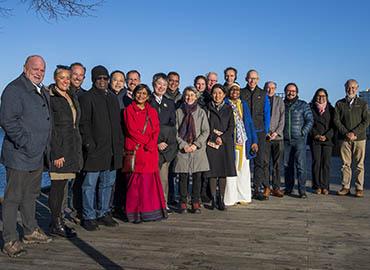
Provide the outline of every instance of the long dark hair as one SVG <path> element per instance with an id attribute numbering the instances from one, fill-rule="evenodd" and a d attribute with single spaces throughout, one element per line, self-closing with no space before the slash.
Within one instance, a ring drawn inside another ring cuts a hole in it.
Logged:
<path id="1" fill-rule="evenodd" d="M 324 92 L 324 95 L 325 93 L 327 99 L 327 103 L 329 103 L 329 98 L 327 90 L 323 88 L 320 88 L 316 90 L 313 97 L 311 101 L 311 104 L 315 104 L 316 100 L 317 100 L 317 95 L 318 97 L 319 92 Z"/>

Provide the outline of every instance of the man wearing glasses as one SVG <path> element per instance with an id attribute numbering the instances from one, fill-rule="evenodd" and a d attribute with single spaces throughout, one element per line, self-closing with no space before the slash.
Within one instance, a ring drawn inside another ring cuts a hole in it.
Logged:
<path id="1" fill-rule="evenodd" d="M 166 92 L 164 96 L 174 101 L 175 104 L 177 109 L 180 105 L 182 100 L 182 95 L 179 90 L 180 80 L 180 76 L 177 72 L 173 71 L 172 71 L 167 74 L 168 82 L 168 87 Z"/>
<path id="2" fill-rule="evenodd" d="M 122 129 L 120 123 L 120 110 L 118 101 L 112 92 L 108 90 L 109 72 L 104 66 L 97 66 L 92 69 L 92 79 L 93 85 L 90 91 L 86 92 L 79 98 L 81 109 L 81 113 L 80 130 L 82 138 L 84 155 L 84 165 L 83 169 L 86 174 L 82 185 L 83 203 L 83 218 L 82 225 L 86 230 L 91 231 L 98 230 L 98 225 L 103 225 L 113 227 L 119 224 L 111 217 L 110 201 L 112 194 L 112 188 L 115 181 L 116 174 L 116 170 L 122 167 L 122 158 L 123 140 Z M 99 177 L 98 200 L 95 197 Z"/>
<path id="3" fill-rule="evenodd" d="M 258 151 L 254 161 L 254 175 L 253 173 L 254 189 L 253 198 L 259 200 L 268 200 L 270 195 L 269 174 L 268 170 L 269 162 L 269 158 L 267 149 L 268 143 L 266 139 L 266 135 L 269 134 L 270 126 L 270 103 L 266 91 L 258 87 L 259 76 L 257 70 L 249 70 L 246 75 L 247 86 L 241 90 L 241 99 L 245 100 L 249 107 L 256 130 L 258 139 Z M 265 188 L 263 194 L 260 189 L 262 184 Z"/>

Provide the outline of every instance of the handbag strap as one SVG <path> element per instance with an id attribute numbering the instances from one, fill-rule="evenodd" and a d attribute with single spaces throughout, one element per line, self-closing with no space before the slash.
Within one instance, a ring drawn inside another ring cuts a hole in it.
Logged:
<path id="1" fill-rule="evenodd" d="M 146 130 L 149 118 L 148 113 L 148 111 L 146 111 L 146 117 L 143 129 L 142 134 L 144 134 Z M 141 144 L 136 144 L 135 148 L 135 152 L 136 151 L 139 149 L 140 145 Z"/>

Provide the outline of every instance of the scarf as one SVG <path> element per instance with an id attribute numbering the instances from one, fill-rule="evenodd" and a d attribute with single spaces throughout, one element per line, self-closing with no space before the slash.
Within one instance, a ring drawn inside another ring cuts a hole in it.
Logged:
<path id="1" fill-rule="evenodd" d="M 192 144 L 194 141 L 196 137 L 195 124 L 194 119 L 192 115 L 192 113 L 196 111 L 197 107 L 197 103 L 195 102 L 191 105 L 187 105 L 189 104 L 184 103 L 180 106 L 184 114 L 184 117 L 178 131 L 179 133 L 179 137 L 186 141 L 187 143 Z"/>
<path id="2" fill-rule="evenodd" d="M 324 111 L 325 112 L 327 104 L 327 102 L 326 102 L 322 104 L 321 104 L 317 102 L 315 102 L 316 107 L 320 115 L 323 115 Z"/>
<path id="3" fill-rule="evenodd" d="M 239 99 L 237 100 L 232 100 L 230 104 L 234 114 L 235 124 L 235 141 L 237 145 L 244 145 L 244 144 L 247 139 L 247 135 L 246 133 L 242 115 L 241 110 L 238 109 L 238 107 L 241 108 L 241 100 Z"/>

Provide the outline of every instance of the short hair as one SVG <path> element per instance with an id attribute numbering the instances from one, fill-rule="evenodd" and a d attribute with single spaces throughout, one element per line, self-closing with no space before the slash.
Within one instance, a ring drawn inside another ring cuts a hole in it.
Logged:
<path id="1" fill-rule="evenodd" d="M 126 78 L 125 73 L 123 71 L 119 70 L 114 70 L 116 71 L 111 72 L 109 77 L 112 78 L 112 77 L 115 73 L 119 73 L 123 75 L 125 81 Z"/>
<path id="2" fill-rule="evenodd" d="M 227 91 L 223 85 L 217 83 L 217 84 L 214 85 L 211 90 L 211 95 L 215 90 L 215 89 L 219 88 L 220 89 L 224 92 L 225 95 L 227 95 Z"/>
<path id="3" fill-rule="evenodd" d="M 40 58 L 43 62 L 46 67 L 46 63 L 42 56 L 38 55 L 34 54 L 36 55 L 31 55 L 27 57 L 25 61 L 24 66 L 26 66 L 31 59 L 32 58 L 36 57 Z"/>
<path id="4" fill-rule="evenodd" d="M 291 82 L 287 84 L 284 88 L 284 93 L 286 93 L 287 88 L 290 86 L 295 86 L 297 94 L 299 90 L 297 85 L 293 82 Z"/>
<path id="5" fill-rule="evenodd" d="M 235 75 L 235 81 L 237 78 L 237 69 L 233 67 L 227 67 L 224 71 L 224 76 L 226 76 L 227 71 L 231 70 L 234 71 Z"/>
<path id="6" fill-rule="evenodd" d="M 198 99 L 198 92 L 195 87 L 191 86 L 186 86 L 188 87 L 185 87 L 183 91 L 183 95 L 186 95 L 184 94 L 188 91 L 194 92 L 196 95 Z"/>
<path id="7" fill-rule="evenodd" d="M 311 101 L 311 103 L 315 103 L 317 99 L 317 96 L 319 92 L 324 92 L 324 93 L 326 96 L 328 103 L 329 103 L 328 97 L 329 98 L 327 90 L 323 88 L 320 88 L 316 90 L 313 97 Z"/>
<path id="8" fill-rule="evenodd" d="M 276 89 L 277 87 L 277 83 L 273 81 L 268 81 L 264 84 L 264 88 L 263 88 L 266 92 L 267 90 L 267 88 L 270 83 L 274 84 Z"/>
<path id="9" fill-rule="evenodd" d="M 198 80 L 203 79 L 207 85 L 207 78 L 206 77 L 202 75 L 199 75 L 195 77 L 194 81 L 193 85 L 194 83 L 194 88 Z"/>
<path id="10" fill-rule="evenodd" d="M 73 63 L 69 66 L 71 70 L 74 66 L 81 66 L 79 67 L 83 68 L 85 74 L 86 72 L 86 68 L 82 63 L 78 62 L 75 62 Z"/>
<path id="11" fill-rule="evenodd" d="M 127 79 L 131 73 L 136 73 L 138 75 L 139 79 L 141 79 L 141 75 L 139 71 L 135 70 L 132 70 L 128 71 L 126 75 L 127 75 Z"/>
<path id="12" fill-rule="evenodd" d="M 259 77 L 258 71 L 254 69 L 250 69 L 247 73 L 246 75 L 246 79 L 249 77 L 250 73 L 255 72 L 256 72 Z"/>
<path id="13" fill-rule="evenodd" d="M 151 91 L 149 87 L 145 84 L 138 84 L 133 91 L 133 92 L 132 96 L 135 97 L 138 91 L 140 91 L 144 89 L 145 89 L 149 97 L 151 95 Z"/>
<path id="14" fill-rule="evenodd" d="M 215 72 L 211 71 L 211 72 L 206 73 L 207 80 L 209 79 L 207 78 L 211 75 L 214 75 L 218 77 L 218 74 Z"/>
<path id="15" fill-rule="evenodd" d="M 178 73 L 174 71 L 170 71 L 167 75 L 167 77 L 173 76 L 173 75 L 178 77 L 179 79 L 180 77 L 179 73 Z"/>
<path id="16" fill-rule="evenodd" d="M 157 73 L 153 75 L 152 80 L 153 92 L 154 90 L 154 86 L 155 82 L 156 82 L 160 79 L 162 79 L 166 81 L 167 83 L 168 79 L 168 78 L 166 74 L 161 72 L 162 73 Z"/>
<path id="17" fill-rule="evenodd" d="M 54 71 L 53 76 L 55 80 L 57 76 L 61 71 L 66 71 L 71 72 L 71 68 L 69 66 L 63 65 L 57 65 L 55 70 Z"/>
<path id="18" fill-rule="evenodd" d="M 354 83 L 358 86 L 359 86 L 358 82 L 354 79 L 350 79 L 346 81 L 345 85 L 344 85 L 346 89 L 348 89 L 346 88 L 350 85 L 348 84 Z"/>

